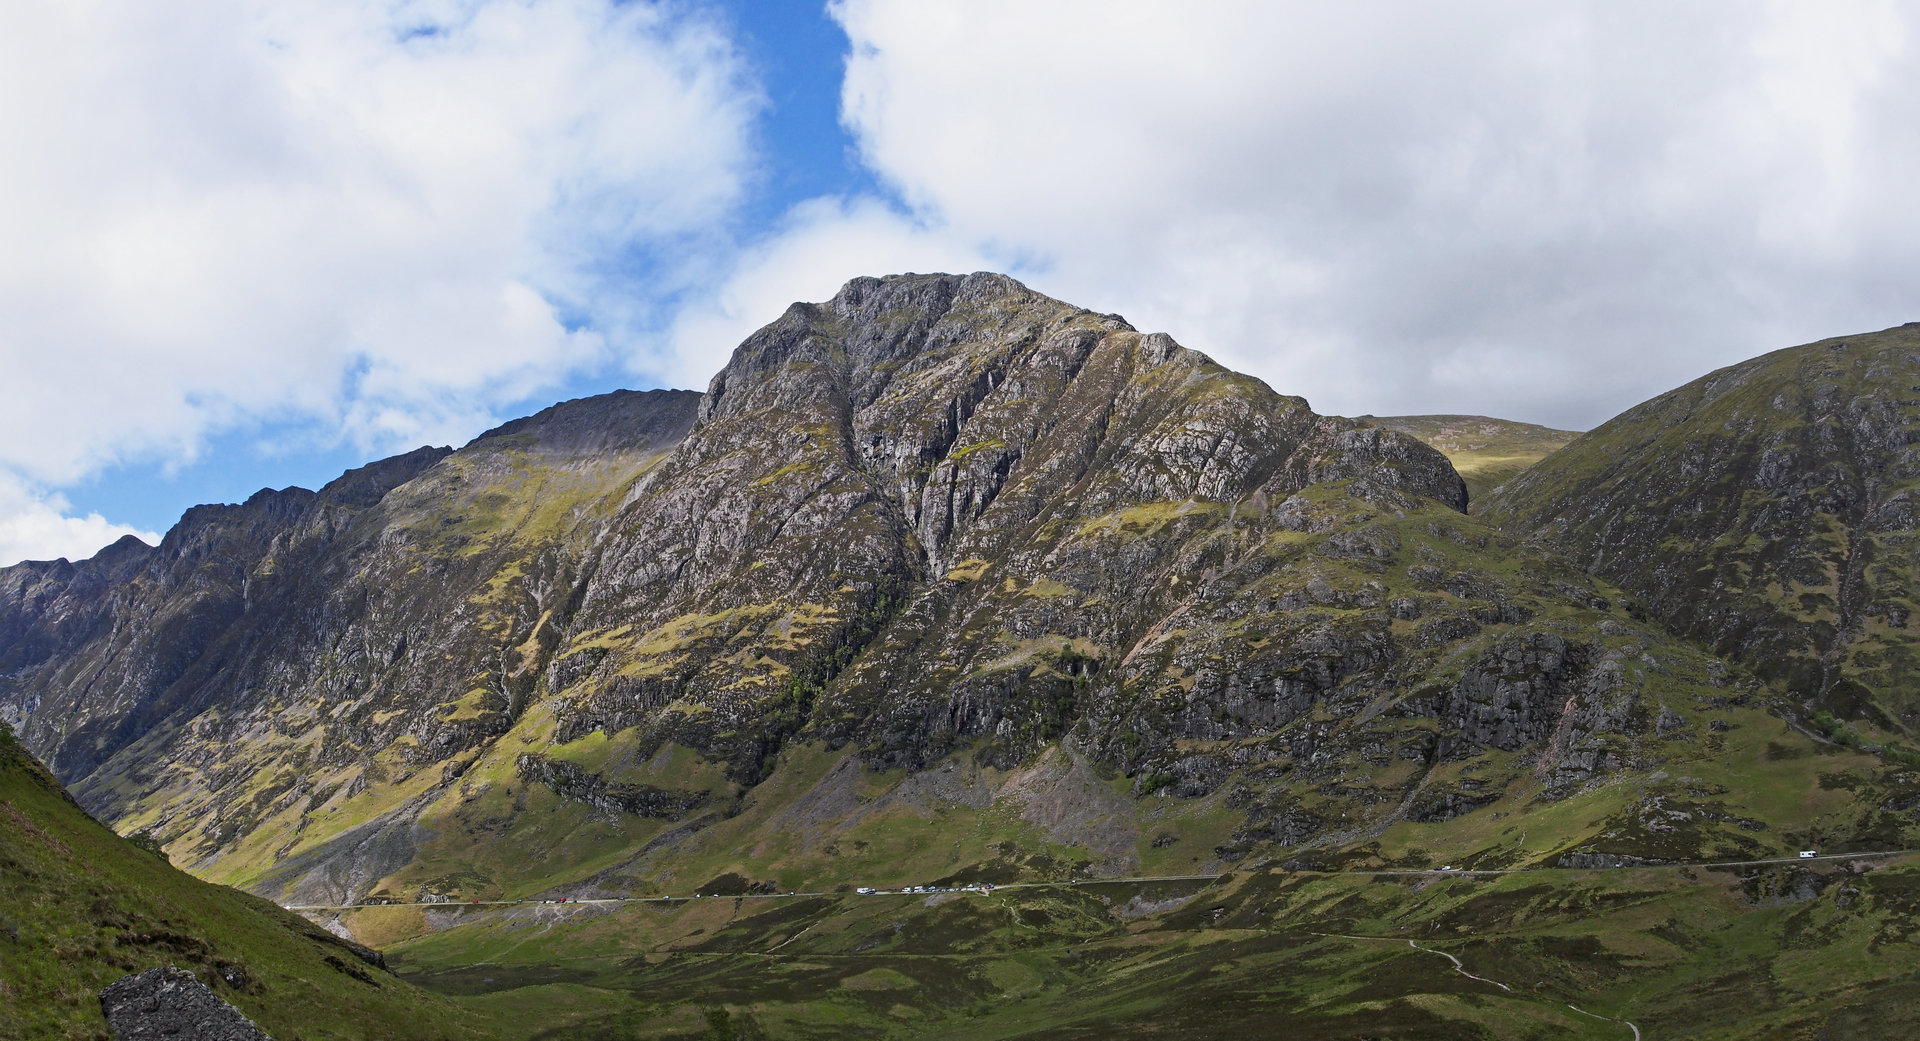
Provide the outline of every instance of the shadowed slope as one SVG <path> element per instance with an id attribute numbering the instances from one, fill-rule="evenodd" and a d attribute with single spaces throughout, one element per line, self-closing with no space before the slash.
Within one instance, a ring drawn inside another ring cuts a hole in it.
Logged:
<path id="1" fill-rule="evenodd" d="M 1920 723 L 1920 646 L 1911 628 L 1920 528 L 1920 324 L 1781 350 L 1722 370 L 1637 406 L 1580 438 L 1506 485 L 1488 505 L 1487 516 L 1512 531 L 1532 533 L 1629 590 L 1662 622 L 1785 685 L 1814 705 L 1851 718 L 1867 717 L 1909 733 Z"/>
<path id="2" fill-rule="evenodd" d="M 442 1039 L 493 1037 L 478 1017 L 410 986 L 362 958 L 371 954 L 253 896 L 198 881 L 166 864 L 163 859 L 114 835 L 85 814 L 42 767 L 0 729 L 0 999 L 0 1038 L 106 1037 L 97 991 L 122 975 L 164 965 L 185 967 L 276 1037 Z"/>

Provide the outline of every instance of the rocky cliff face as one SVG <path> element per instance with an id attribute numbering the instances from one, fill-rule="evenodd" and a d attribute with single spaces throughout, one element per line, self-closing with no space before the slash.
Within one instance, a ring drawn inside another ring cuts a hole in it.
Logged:
<path id="1" fill-rule="evenodd" d="M 202 872 L 315 902 L 413 886 L 436 893 L 499 892 L 567 862 L 694 856 L 702 829 L 776 805 L 764 835 L 861 818 L 864 797 L 832 778 L 921 776 L 965 760 L 969 781 L 904 783 L 889 800 L 923 788 L 987 807 L 1043 762 L 1108 810 L 1102 842 L 1120 864 L 1148 845 L 1143 797 L 1195 800 L 1239 822 L 1219 855 L 1232 859 L 1256 845 L 1348 842 L 1403 820 L 1471 813 L 1516 784 L 1556 799 L 1613 770 L 1652 764 L 1697 736 L 1691 706 L 1718 694 L 1727 670 L 1627 616 L 1604 585 L 1465 516 L 1465 485 L 1441 454 L 1410 436 L 1324 416 L 1159 335 L 1046 298 L 1001 275 L 858 278 L 825 304 L 799 304 L 743 343 L 703 396 L 659 391 L 572 402 L 487 434 L 458 453 L 424 449 L 311 493 L 292 490 L 189 514 L 157 550 L 125 544 L 83 564 L 28 564 L 0 572 L 0 625 L 9 637 L 0 705 L 100 813 L 156 832 Z M 779 773 L 800 746 L 852 758 L 803 793 Z M 1028 795 L 1031 819 L 1057 837 L 1080 835 L 1073 811 Z M 541 855 L 489 861 L 502 841 Z"/>
<path id="2" fill-rule="evenodd" d="M 129 536 L 87 562 L 27 563 L 0 573 L 5 679 L 0 681 L 0 709 L 34 746 L 47 748 L 51 765 L 67 777 L 84 777 L 139 736 L 176 714 L 191 716 L 206 708 L 204 671 L 222 663 L 202 660 L 248 612 L 256 598 L 277 593 L 274 574 L 304 553 L 325 546 L 390 489 L 414 477 L 445 454 L 445 450 L 423 449 L 353 471 L 316 493 L 297 488 L 260 492 L 240 506 L 200 506 L 188 512 L 156 549 Z"/>
<path id="3" fill-rule="evenodd" d="M 0 710 L 95 812 L 119 819 L 140 808 L 189 862 L 211 858 L 291 808 L 288 830 L 366 787 L 444 765 L 504 730 L 529 694 L 574 594 L 582 547 L 572 536 L 602 504 L 681 438 L 692 421 L 696 394 L 653 391 L 564 404 L 484 435 L 460 452 L 426 448 L 349 473 L 320 491 L 262 491 L 240 506 L 197 506 L 153 549 L 126 539 L 88 562 L 28 563 L 0 571 L 0 624 L 7 633 Z"/>
<path id="4" fill-rule="evenodd" d="M 797 306 L 744 344 L 707 392 L 698 427 L 667 462 L 647 477 L 608 532 L 570 642 L 549 672 L 551 691 L 563 699 L 563 736 L 640 725 L 729 761 L 748 780 L 777 741 L 809 725 L 840 740 L 880 741 L 879 760 L 918 766 L 968 735 L 1001 738 L 1011 759 L 1033 754 L 1076 716 L 1070 695 L 1187 597 L 1176 573 L 1206 567 L 1179 558 L 1192 528 L 1261 523 L 1264 510 L 1312 483 L 1351 479 L 1360 493 L 1464 507 L 1463 485 L 1441 456 L 1414 440 L 1323 417 L 1170 341 L 1042 297 L 999 275 L 856 280 L 825 306 Z M 865 663 L 893 693 L 876 691 L 870 674 L 814 704 L 884 631 L 891 640 Z M 966 614 L 996 618 L 1004 633 L 952 625 Z M 925 718 L 924 690 L 956 717 Z M 933 639 L 936 662 L 902 655 Z M 1231 521 L 1218 513 L 1245 500 L 1247 517 Z M 1035 670 L 1065 679 L 1065 696 L 1051 679 L 1023 682 Z M 976 688 L 961 681 L 975 671 L 997 675 Z"/>
<path id="5" fill-rule="evenodd" d="M 1920 722 L 1915 629 L 1911 628 L 1920 524 L 1920 323 L 1881 332 L 1835 339 L 1775 352 L 1722 370 L 1637 406 L 1539 463 L 1500 490 L 1488 504 L 1488 517 L 1510 530 L 1531 533 L 1633 593 L 1654 618 L 1792 689 L 1813 707 L 1911 732 Z"/>

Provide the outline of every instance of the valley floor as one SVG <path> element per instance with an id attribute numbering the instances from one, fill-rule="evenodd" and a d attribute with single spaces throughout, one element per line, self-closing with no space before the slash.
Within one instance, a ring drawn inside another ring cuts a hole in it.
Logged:
<path id="1" fill-rule="evenodd" d="M 966 893 L 754 899 L 745 895 L 668 903 L 437 909 L 441 930 L 388 952 L 404 976 L 491 1015 L 505 1034 L 528 1038 L 1122 1038 L 1195 1037 L 1606 1038 L 1889 1037 L 1920 1031 L 1920 866 L 1913 857 L 1840 856 L 1808 864 L 1461 873 L 1324 873 L 1264 869 L 1176 882 L 1091 882 Z"/>

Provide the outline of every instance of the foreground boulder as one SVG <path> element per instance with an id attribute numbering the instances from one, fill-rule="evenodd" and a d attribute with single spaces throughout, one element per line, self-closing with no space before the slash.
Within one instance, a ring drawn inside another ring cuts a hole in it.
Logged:
<path id="1" fill-rule="evenodd" d="M 100 992 L 102 1008 L 115 1041 L 271 1041 L 270 1037 L 232 1005 L 226 1003 L 188 971 L 173 967 L 162 967 L 123 977 Z"/>

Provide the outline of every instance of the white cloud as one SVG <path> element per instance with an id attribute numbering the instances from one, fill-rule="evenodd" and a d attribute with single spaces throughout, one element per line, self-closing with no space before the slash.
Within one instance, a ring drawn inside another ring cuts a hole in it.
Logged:
<path id="1" fill-rule="evenodd" d="M 986 254 L 1051 294 L 1161 330 L 1335 412 L 1482 411 L 1582 427 L 1709 369 L 1777 346 L 1919 318 L 1920 214 L 1909 183 L 1920 155 L 1920 64 L 1910 59 L 1911 17 L 1898 5 L 1424 4 L 1112 0 L 843 0 L 831 8 L 852 37 L 842 114 L 866 161 L 912 212 L 889 220 L 868 206 L 843 205 L 844 220 L 806 217 L 747 260 L 723 300 L 761 303 L 856 273 L 885 273 L 880 260 L 923 242 L 949 255 Z M 845 242 L 849 236 L 889 242 L 855 269 L 814 275 L 810 241 Z"/>
<path id="2" fill-rule="evenodd" d="M 822 300 L 850 276 L 905 270 L 1008 269 L 1047 293 L 1163 331 L 1331 412 L 1479 411 L 1580 427 L 1721 364 L 1777 346 L 1919 318 L 1920 212 L 1909 183 L 1920 164 L 1920 71 L 1908 9 L 1891 3 L 1684 6 L 1606 3 L 1319 4 L 1296 0 L 1022 0 L 841 0 L 831 8 L 851 37 L 842 121 L 892 199 L 816 198 L 737 248 L 739 203 L 761 172 L 750 142 L 764 103 L 724 33 L 684 4 L 582 0 L 222 0 L 172 6 L 79 0 L 0 7 L 0 443 L 1 517 L 30 516 L 99 536 L 48 492 L 113 464 L 191 461 L 210 433 L 259 427 L 278 444 L 344 437 L 373 450 L 463 439 L 515 403 L 615 359 L 642 377 L 701 387 L 737 341 L 796 299 Z"/>
<path id="3" fill-rule="evenodd" d="M 157 545 L 160 534 L 109 522 L 98 513 L 72 517 L 70 505 L 63 497 L 38 492 L 0 471 L 0 561 L 69 559 L 78 560 L 92 556 L 97 550 L 129 534 L 137 536 L 150 545 Z"/>
<path id="4" fill-rule="evenodd" d="M 754 169 L 748 138 L 761 103 L 724 34 L 675 6 L 586 0 L 426 2 L 218 0 L 184 5 L 96 2 L 7 4 L 0 23 L 0 255 L 0 470 L 43 487 L 64 485 L 111 463 L 190 460 L 208 434 L 243 423 L 298 424 L 378 450 L 470 436 L 501 406 L 610 359 L 609 344 L 652 316 L 633 292 L 631 251 L 698 246 L 730 215 Z"/>

